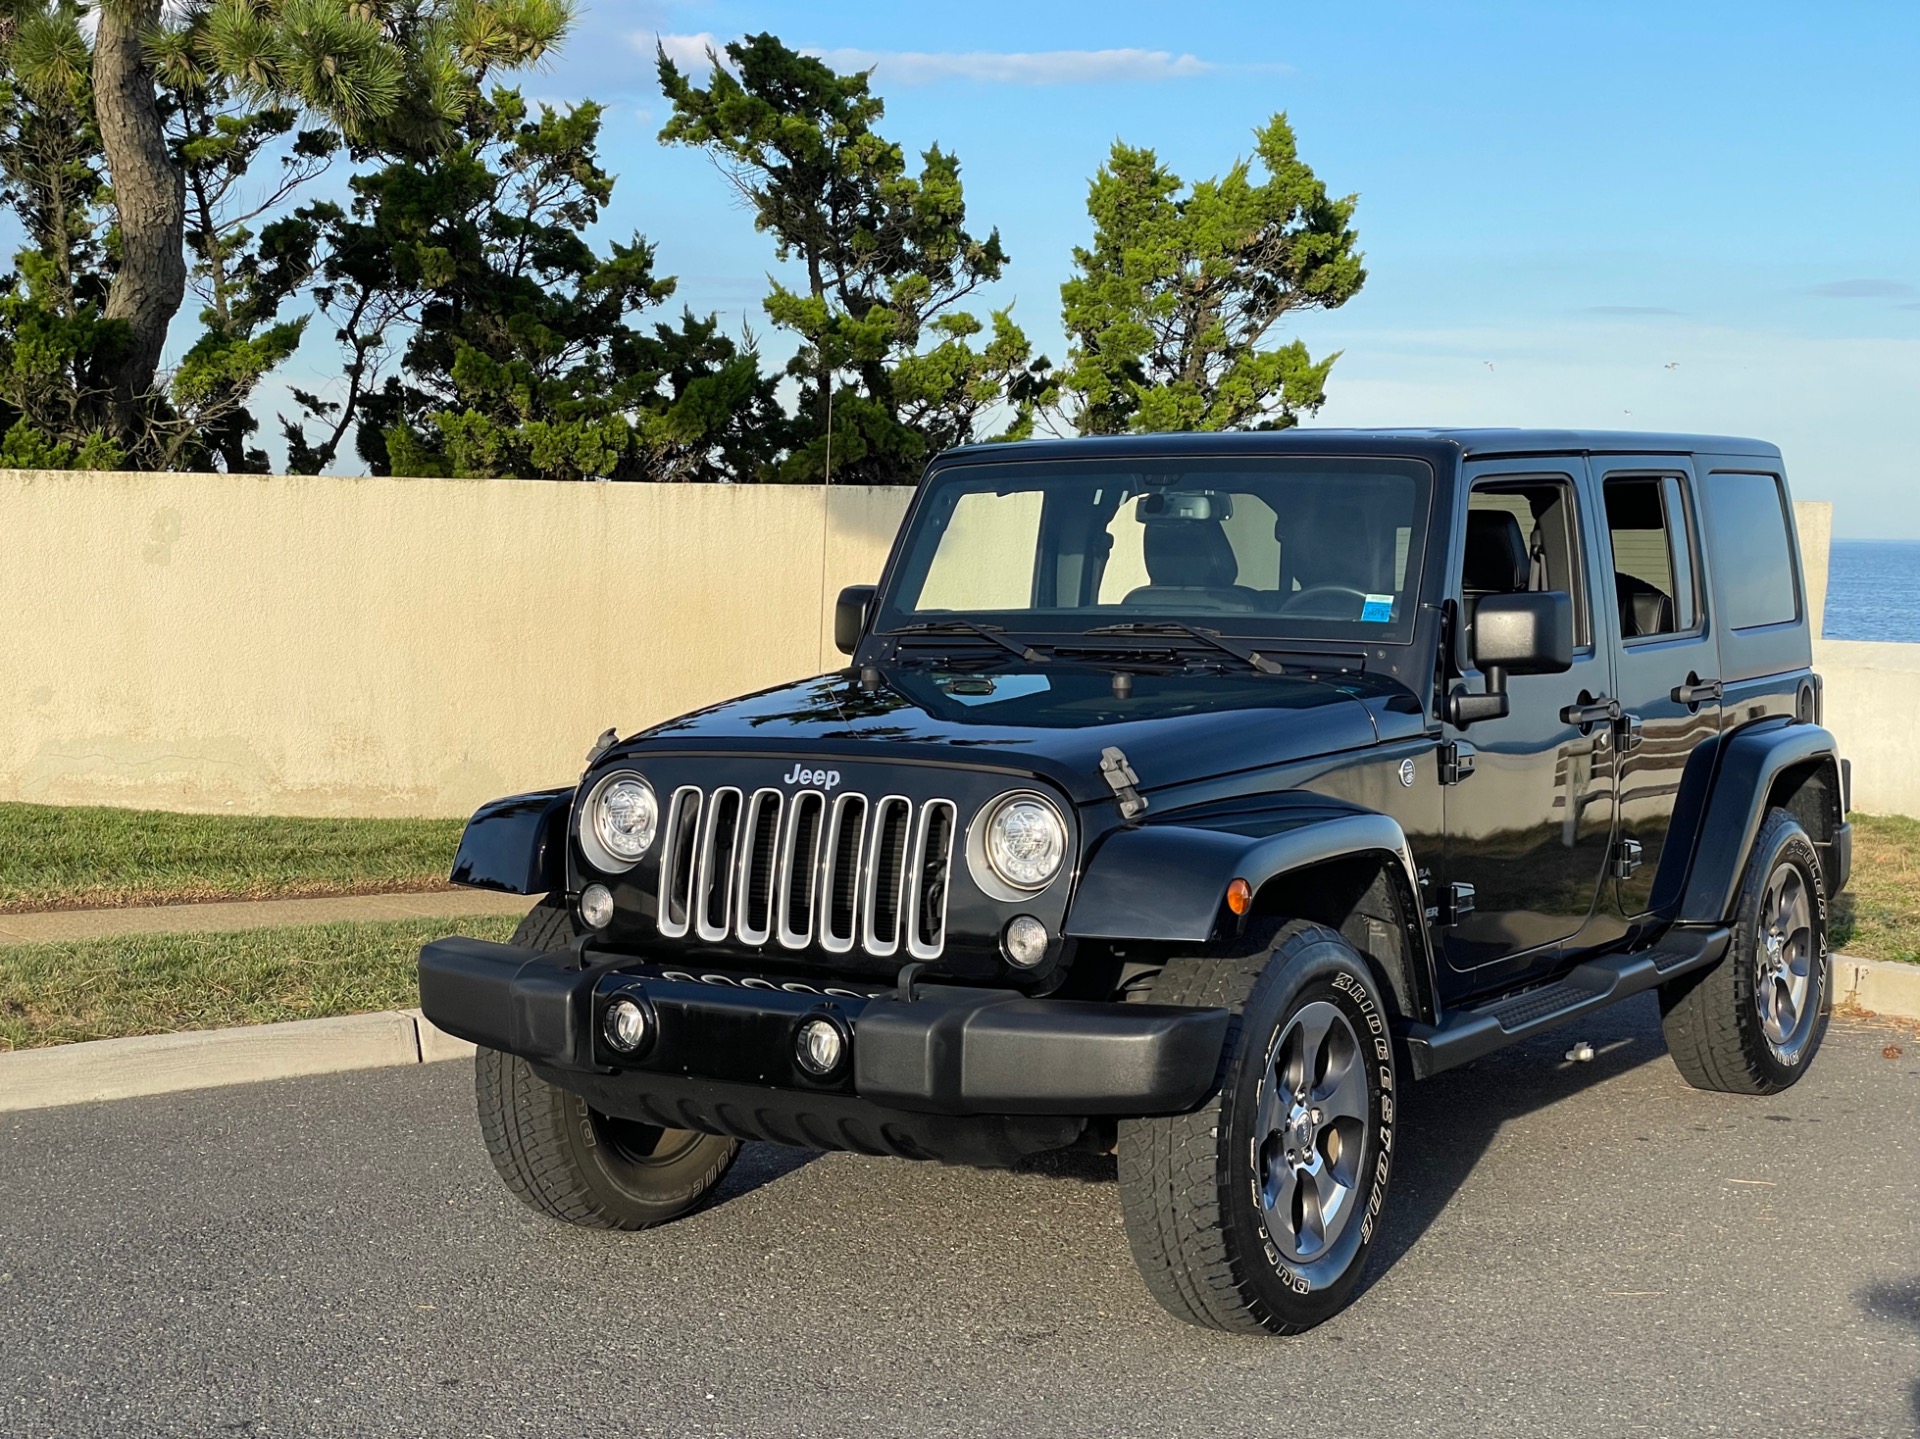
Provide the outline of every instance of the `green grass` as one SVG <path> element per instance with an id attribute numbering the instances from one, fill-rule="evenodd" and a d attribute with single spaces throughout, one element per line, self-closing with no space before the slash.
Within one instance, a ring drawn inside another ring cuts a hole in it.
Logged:
<path id="1" fill-rule="evenodd" d="M 443 886 L 464 823 L 457 819 L 329 819 L 187 814 L 94 807 L 62 807 L 0 803 L 0 912 L 411 891 Z"/>
<path id="2" fill-rule="evenodd" d="M 0 1052 L 97 1039 L 331 1016 L 417 1006 L 416 955 L 422 943 L 454 932 L 505 941 L 518 923 L 512 915 L 465 918 L 349 923 L 218 933 L 163 934 L 78 942 L 0 947 Z"/>
<path id="3" fill-rule="evenodd" d="M 1835 901 L 1830 935 L 1833 949 L 1856 957 L 1920 963 L 1920 820 L 1908 817 L 1853 814 L 1853 862 L 1848 890 Z"/>

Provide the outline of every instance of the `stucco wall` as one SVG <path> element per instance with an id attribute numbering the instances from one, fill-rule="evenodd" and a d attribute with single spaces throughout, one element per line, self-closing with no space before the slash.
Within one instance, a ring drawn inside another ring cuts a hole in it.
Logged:
<path id="1" fill-rule="evenodd" d="M 831 600 L 842 585 L 876 579 L 909 495 L 902 489 L 547 484 L 534 482 L 33 473 L 0 473 L 0 612 L 8 617 L 0 674 L 0 798 L 198 810 L 361 815 L 462 814 L 490 796 L 573 779 L 594 736 L 611 724 L 624 732 L 730 695 L 832 667 Z"/>
<path id="2" fill-rule="evenodd" d="M 593 737 L 611 724 L 625 733 L 709 702 L 835 666 L 830 609 L 840 586 L 876 579 L 909 496 L 903 489 L 545 484 L 525 482 L 0 472 L 0 606 L 8 621 L 0 656 L 0 799 L 302 814 L 460 814 L 496 795 L 572 779 Z M 1856 801 L 1862 808 L 1920 813 L 1920 782 L 1908 760 L 1920 742 L 1920 646 L 1822 644 L 1829 719 L 1855 763 Z M 1824 603 L 1830 506 L 1797 506 L 1806 577 L 1815 615 Z"/>

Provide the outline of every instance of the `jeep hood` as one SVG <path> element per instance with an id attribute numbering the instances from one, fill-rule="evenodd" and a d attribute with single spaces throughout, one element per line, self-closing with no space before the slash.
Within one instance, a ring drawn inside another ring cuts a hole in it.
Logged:
<path id="1" fill-rule="evenodd" d="M 956 764 L 1049 777 L 1081 804 L 1111 797 L 1098 768 L 1103 748 L 1122 748 L 1148 792 L 1232 771 L 1285 763 L 1418 734 L 1425 724 L 1418 699 L 1391 678 L 1348 672 L 1317 677 L 1205 671 L 1134 674 L 1132 695 L 1116 699 L 1108 670 L 1061 665 L 983 674 L 921 669 L 888 670 L 871 690 L 844 673 L 811 678 L 722 703 L 655 726 L 618 744 L 595 767 L 623 760 L 643 765 L 648 755 L 700 753 L 837 759 L 851 762 Z"/>

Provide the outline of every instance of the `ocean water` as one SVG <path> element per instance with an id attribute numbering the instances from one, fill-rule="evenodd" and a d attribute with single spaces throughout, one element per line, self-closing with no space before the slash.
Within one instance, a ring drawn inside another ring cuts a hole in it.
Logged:
<path id="1" fill-rule="evenodd" d="M 1920 642 L 1920 541 L 1835 540 L 1831 546 L 1823 632 L 1826 638 L 1841 640 Z"/>

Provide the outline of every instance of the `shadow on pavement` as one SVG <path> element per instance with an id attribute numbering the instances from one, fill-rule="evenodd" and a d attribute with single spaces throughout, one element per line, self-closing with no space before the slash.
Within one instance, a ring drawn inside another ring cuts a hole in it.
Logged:
<path id="1" fill-rule="evenodd" d="M 1420 1241 L 1483 1158 L 1502 1126 L 1667 1056 L 1653 1002 L 1636 999 L 1578 1025 L 1574 1025 L 1405 1088 L 1392 1183 L 1391 1215 L 1359 1287 L 1363 1294 Z M 1571 1062 L 1562 1056 L 1582 1039 L 1593 1044 L 1593 1060 Z"/>
<path id="2" fill-rule="evenodd" d="M 702 1207 L 710 1209 L 743 1197 L 797 1171 L 820 1157 L 818 1152 L 763 1142 L 745 1143 L 736 1162 Z"/>
<path id="3" fill-rule="evenodd" d="M 1409 1085 L 1404 1089 L 1388 1221 L 1359 1287 L 1363 1294 L 1420 1241 L 1479 1163 L 1503 1125 L 1667 1056 L 1652 1001 L 1639 999 L 1577 1025 L 1503 1051 L 1464 1068 Z M 1038 1155 L 1017 1166 L 1021 1172 L 1094 1183 L 1117 1180 L 1114 1156 L 1071 1150 Z M 1592 1043 L 1596 1054 L 1590 1062 L 1571 1062 L 1562 1057 L 1580 1039 Z M 1920 1324 L 1920 1294 L 1904 1301 L 1915 1306 L 1914 1321 Z"/>
<path id="4" fill-rule="evenodd" d="M 1920 1274 L 1904 1280 L 1870 1286 L 1860 1297 L 1860 1307 L 1871 1318 L 1884 1322 L 1903 1323 L 1920 1333 Z M 1916 1433 L 1920 1433 L 1920 1377 L 1916 1377 L 1909 1389 L 1909 1406 L 1914 1418 Z"/>

